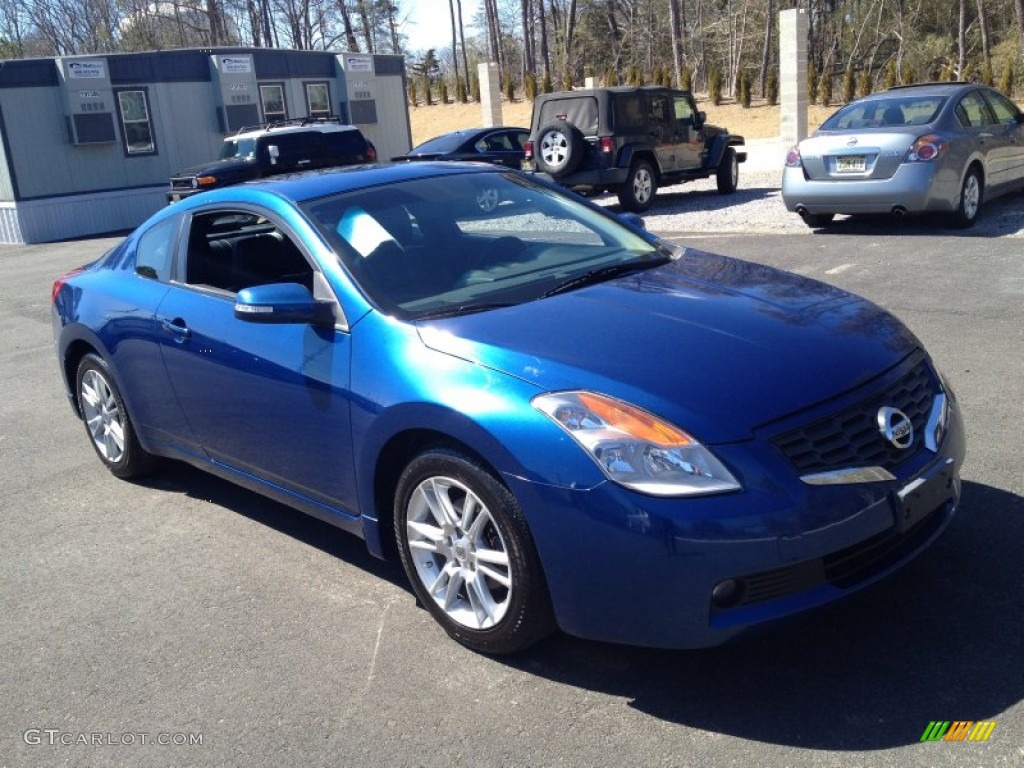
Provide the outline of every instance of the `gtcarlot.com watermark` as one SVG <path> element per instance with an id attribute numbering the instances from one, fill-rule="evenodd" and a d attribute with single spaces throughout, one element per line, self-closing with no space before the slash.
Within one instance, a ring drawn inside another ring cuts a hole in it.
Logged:
<path id="1" fill-rule="evenodd" d="M 75 732 L 44 728 L 31 728 L 23 732 L 22 737 L 25 743 L 29 745 L 72 746 L 125 746 L 148 745 L 171 746 L 202 746 L 204 737 L 203 733 L 167 732 L 152 733 L 144 732 Z"/>

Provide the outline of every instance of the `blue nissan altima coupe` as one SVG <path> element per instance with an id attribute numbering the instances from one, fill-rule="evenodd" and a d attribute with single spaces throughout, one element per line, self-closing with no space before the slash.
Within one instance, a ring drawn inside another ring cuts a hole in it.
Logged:
<path id="1" fill-rule="evenodd" d="M 183 460 L 363 537 L 374 555 L 398 554 L 419 600 L 453 638 L 478 652 L 507 653 L 526 648 L 557 629 L 582 637 L 670 649 L 718 645 L 750 628 L 847 596 L 887 575 L 925 549 L 949 523 L 959 501 L 964 432 L 956 397 L 917 339 L 893 315 L 845 291 L 764 266 L 674 246 L 564 191 L 506 169 L 441 162 L 310 172 L 193 196 L 159 212 L 99 260 L 56 280 L 51 301 L 56 350 L 68 397 L 102 463 L 119 478 L 150 471 L 159 457 Z"/>

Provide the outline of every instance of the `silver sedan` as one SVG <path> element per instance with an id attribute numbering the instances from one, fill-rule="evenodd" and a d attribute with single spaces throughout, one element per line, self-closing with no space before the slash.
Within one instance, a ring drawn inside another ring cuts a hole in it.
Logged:
<path id="1" fill-rule="evenodd" d="M 900 87 L 856 100 L 836 112 L 809 138 L 788 150 L 781 192 L 787 209 L 798 213 L 810 227 L 825 227 L 836 214 L 892 214 L 899 217 L 909 213 L 942 212 L 950 214 L 953 226 L 968 227 L 975 222 L 982 202 L 1024 187 L 1024 115 L 1013 102 L 992 88 L 966 83 L 945 83 Z"/>

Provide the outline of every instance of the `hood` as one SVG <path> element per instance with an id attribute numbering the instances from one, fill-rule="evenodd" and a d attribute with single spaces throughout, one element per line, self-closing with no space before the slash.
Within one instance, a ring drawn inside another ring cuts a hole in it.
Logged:
<path id="1" fill-rule="evenodd" d="M 920 345 L 911 333 L 893 316 L 864 299 L 819 282 L 760 265 L 687 249 L 679 260 L 662 267 L 514 307 L 420 323 L 420 336 L 427 346 L 531 382 L 543 390 L 590 389 L 633 403 L 673 422 L 707 444 L 744 440 L 759 426 L 849 391 L 888 370 Z"/>
<path id="2" fill-rule="evenodd" d="M 245 169 L 251 164 L 256 162 L 256 158 L 228 158 L 201 164 L 184 169 L 175 174 L 175 177 L 209 175 L 224 175 L 238 170 Z"/>

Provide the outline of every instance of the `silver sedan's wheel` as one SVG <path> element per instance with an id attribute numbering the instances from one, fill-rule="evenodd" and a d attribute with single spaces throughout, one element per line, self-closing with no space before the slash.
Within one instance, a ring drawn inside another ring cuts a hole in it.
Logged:
<path id="1" fill-rule="evenodd" d="M 501 532 L 487 507 L 473 491 L 455 479 L 447 477 L 430 477 L 417 486 L 409 503 L 407 515 L 407 536 L 417 576 L 435 603 L 454 621 L 462 626 L 479 630 L 494 627 L 505 616 L 514 587 L 507 548 Z"/>
<path id="2" fill-rule="evenodd" d="M 489 653 L 509 653 L 525 649 L 550 633 L 555 625 L 542 568 L 521 508 L 509 490 L 474 459 L 440 447 L 421 454 L 409 463 L 399 480 L 395 495 L 394 530 L 404 568 L 421 603 L 454 639 L 472 649 Z"/>
<path id="3" fill-rule="evenodd" d="M 965 228 L 971 226 L 977 218 L 982 199 L 982 184 L 979 172 L 974 168 L 970 168 L 962 184 L 960 203 L 955 215 L 955 222 L 957 226 Z"/>
<path id="4" fill-rule="evenodd" d="M 152 469 L 155 459 L 142 448 L 137 438 L 123 399 L 105 361 L 96 354 L 91 353 L 85 355 L 80 362 L 76 374 L 76 395 L 81 415 L 91 443 L 100 459 L 114 475 L 123 478 L 138 476 Z"/>

